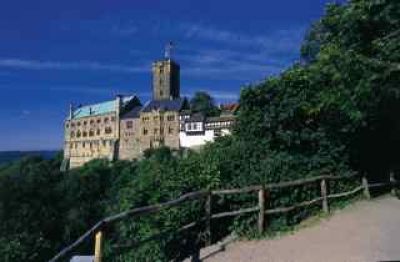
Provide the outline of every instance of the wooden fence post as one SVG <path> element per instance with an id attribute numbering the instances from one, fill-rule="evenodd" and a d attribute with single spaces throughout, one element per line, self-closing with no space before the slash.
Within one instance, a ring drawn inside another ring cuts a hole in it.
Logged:
<path id="1" fill-rule="evenodd" d="M 100 262 L 102 261 L 103 245 L 103 235 L 102 231 L 98 231 L 95 236 L 95 255 L 94 262 Z"/>
<path id="2" fill-rule="evenodd" d="M 322 206 L 323 212 L 327 214 L 328 213 L 329 213 L 328 201 L 327 196 L 327 188 L 326 179 L 322 179 L 320 184 L 321 188 Z"/>
<path id="3" fill-rule="evenodd" d="M 212 196 L 211 191 L 207 196 L 205 205 L 206 217 L 206 246 L 207 246 L 211 245 L 212 241 L 211 231 L 211 227 L 212 205 Z"/>
<path id="4" fill-rule="evenodd" d="M 263 186 L 259 191 L 258 194 L 259 209 L 258 226 L 258 230 L 261 235 L 264 231 L 265 227 L 265 190 Z"/>
<path id="5" fill-rule="evenodd" d="M 368 184 L 368 181 L 365 175 L 364 177 L 363 175 L 362 180 L 362 186 L 364 187 L 364 191 L 363 192 L 366 199 L 370 199 L 371 198 Z"/>
<path id="6" fill-rule="evenodd" d="M 390 174 L 390 180 L 391 190 L 391 194 L 395 196 L 396 194 L 396 179 L 395 179 L 393 171 L 391 171 Z"/>

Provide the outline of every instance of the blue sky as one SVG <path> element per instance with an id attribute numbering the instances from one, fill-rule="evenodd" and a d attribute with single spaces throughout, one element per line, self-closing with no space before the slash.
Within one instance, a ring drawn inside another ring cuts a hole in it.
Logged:
<path id="1" fill-rule="evenodd" d="M 261 80 L 270 75 L 277 74 L 298 59 L 300 46 L 305 32 L 309 25 L 323 15 L 326 0 L 248 0 L 244 1 L 220 0 L 135 0 L 27 1 L 2 1 L 0 14 L 0 150 L 27 150 L 58 149 L 62 148 L 63 122 L 70 102 L 86 104 L 111 99 L 117 93 L 128 94 L 135 93 L 144 101 L 150 98 L 151 61 L 162 57 L 165 44 L 171 40 L 176 44 L 174 57 L 181 65 L 181 95 L 191 95 L 197 90 L 209 91 L 219 102 L 228 102 L 237 100 L 241 87 Z"/>

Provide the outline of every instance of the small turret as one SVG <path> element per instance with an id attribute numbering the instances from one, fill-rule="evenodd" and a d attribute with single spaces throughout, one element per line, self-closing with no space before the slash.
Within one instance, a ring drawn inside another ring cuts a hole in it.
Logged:
<path id="1" fill-rule="evenodd" d="M 116 96 L 115 108 L 116 114 L 118 117 L 121 111 L 122 103 L 122 95 L 116 95 Z"/>
<path id="2" fill-rule="evenodd" d="M 69 108 L 69 119 L 72 120 L 73 116 L 74 106 L 73 108 L 73 103 L 70 103 Z"/>

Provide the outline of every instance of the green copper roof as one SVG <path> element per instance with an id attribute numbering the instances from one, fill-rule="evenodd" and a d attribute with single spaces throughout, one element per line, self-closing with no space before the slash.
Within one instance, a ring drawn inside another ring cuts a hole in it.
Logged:
<path id="1" fill-rule="evenodd" d="M 83 118 L 84 117 L 100 115 L 109 113 L 117 111 L 116 110 L 116 106 L 117 101 L 115 100 L 110 100 L 112 101 L 107 101 L 100 103 L 90 105 L 82 106 L 74 110 L 72 116 L 73 119 Z M 127 97 L 122 97 L 122 106 L 126 105 L 129 102 L 135 97 L 133 96 L 129 96 Z"/>

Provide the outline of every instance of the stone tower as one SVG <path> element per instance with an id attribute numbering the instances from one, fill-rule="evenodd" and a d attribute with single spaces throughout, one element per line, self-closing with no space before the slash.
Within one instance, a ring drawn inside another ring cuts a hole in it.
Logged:
<path id="1" fill-rule="evenodd" d="M 154 62 L 152 66 L 152 73 L 153 77 L 152 81 L 153 93 L 153 100 L 172 100 L 180 97 L 180 66 L 176 62 L 171 59 L 171 52 L 172 44 L 170 43 L 166 51 L 165 58 L 161 60 Z"/>

